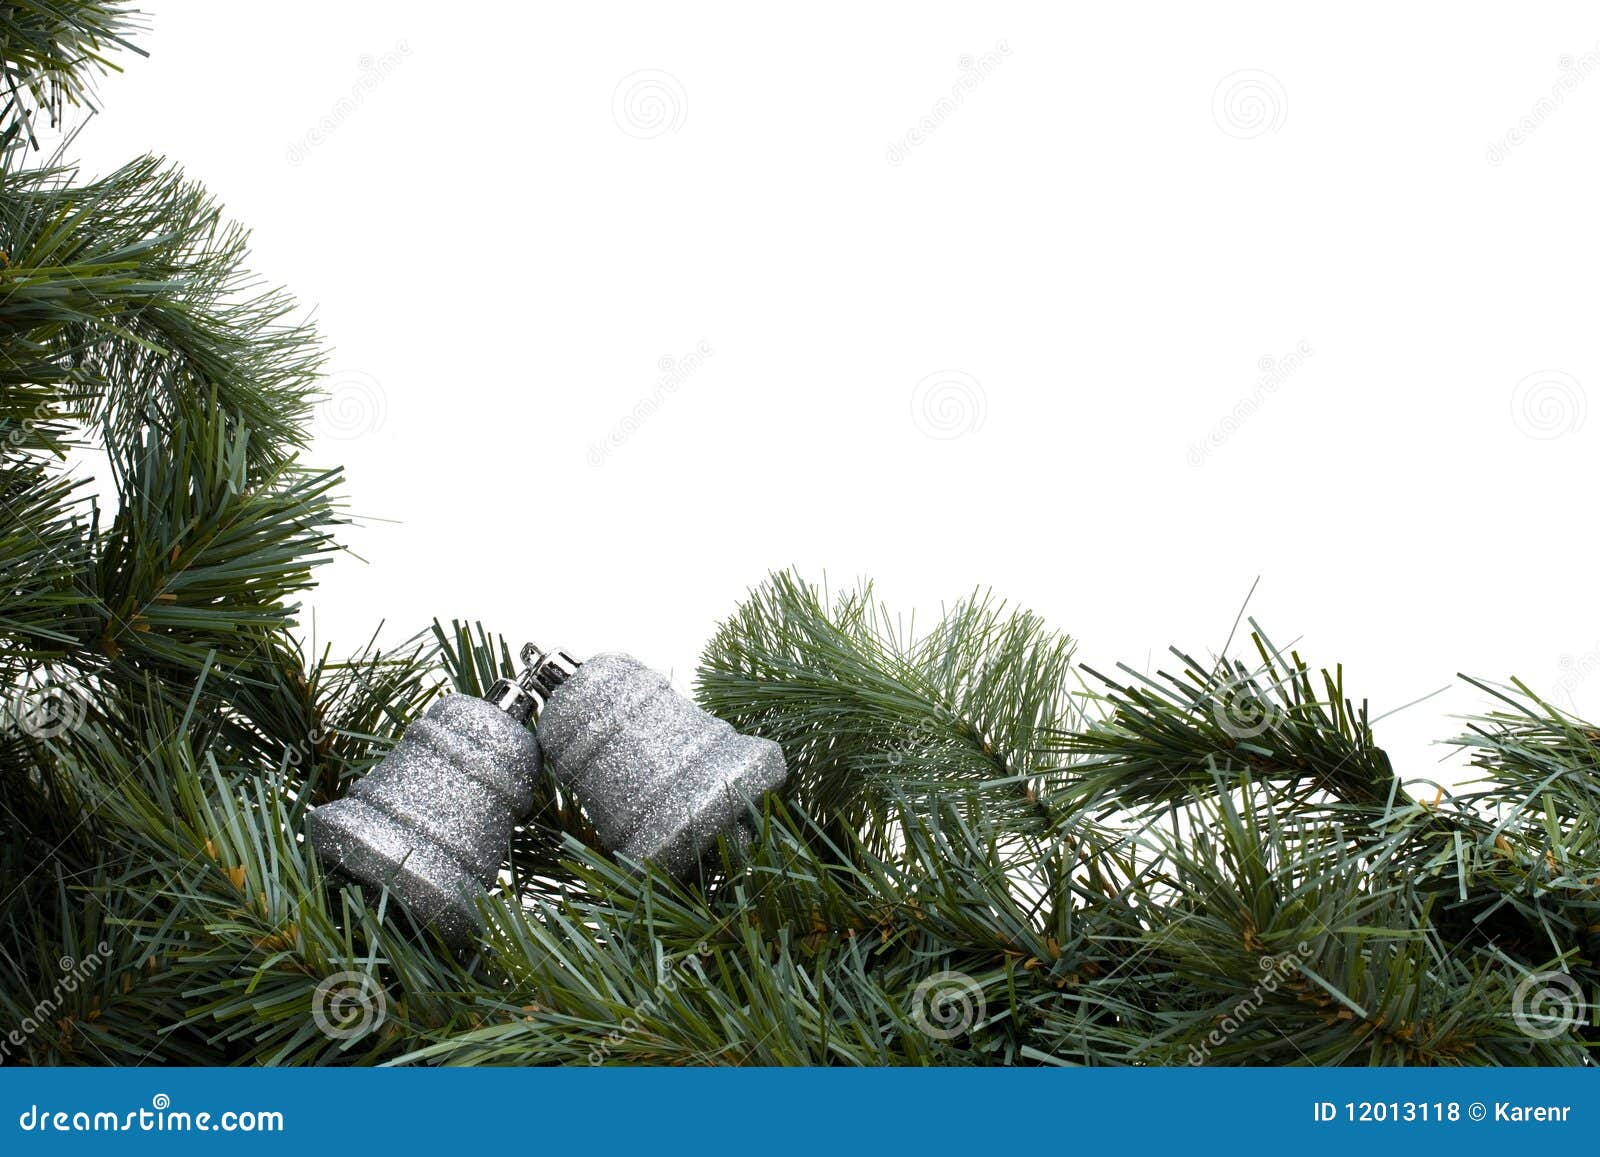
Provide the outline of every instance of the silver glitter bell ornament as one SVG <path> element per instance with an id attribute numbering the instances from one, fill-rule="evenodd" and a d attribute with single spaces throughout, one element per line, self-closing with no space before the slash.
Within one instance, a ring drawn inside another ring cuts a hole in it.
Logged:
<path id="1" fill-rule="evenodd" d="M 388 888 L 418 919 L 434 928 L 447 942 L 464 946 L 480 926 L 476 900 L 497 875 L 514 825 L 531 811 L 540 764 L 539 743 L 526 725 L 539 701 L 552 689 L 539 683 L 539 672 L 527 668 L 514 680 L 499 680 L 485 699 L 454 694 L 435 701 L 379 764 L 353 785 L 345 797 L 307 812 L 306 835 L 325 863 L 361 884 Z"/>
<path id="2" fill-rule="evenodd" d="M 594 824 L 606 849 L 634 860 L 649 861 L 677 876 L 691 874 L 722 833 L 747 840 L 749 805 L 784 782 L 786 769 L 781 747 L 770 740 L 744 735 L 674 690 L 666 678 L 623 653 L 600 654 L 574 666 L 565 655 L 549 656 L 530 646 L 521 653 L 540 688 L 550 687 L 535 727 L 541 747 L 559 783 L 574 794 Z"/>

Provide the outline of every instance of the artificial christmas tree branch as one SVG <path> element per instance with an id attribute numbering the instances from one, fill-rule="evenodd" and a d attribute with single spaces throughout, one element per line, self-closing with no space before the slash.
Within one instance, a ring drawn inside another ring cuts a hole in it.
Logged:
<path id="1" fill-rule="evenodd" d="M 0 11 L 0 42 L 5 48 L 0 63 L 0 152 L 27 147 L 37 148 L 36 121 L 43 120 L 50 128 L 60 124 L 67 106 L 92 106 L 88 98 L 94 76 L 118 69 L 110 54 L 115 48 L 144 53 L 129 37 L 140 25 L 137 12 L 123 4 L 92 0 L 13 0 Z"/>
<path id="2" fill-rule="evenodd" d="M 1373 741 L 1366 704 L 1356 707 L 1345 695 L 1342 670 L 1322 671 L 1318 686 L 1299 654 L 1282 655 L 1252 621 L 1252 642 L 1261 662 L 1255 669 L 1236 659 L 1205 665 L 1173 647 L 1183 666 L 1181 674 L 1146 677 L 1123 666 L 1134 682 L 1124 685 L 1094 673 L 1108 688 L 1109 718 L 1063 740 L 1064 751 L 1087 757 L 1077 767 L 1079 782 L 1073 791 L 1092 809 L 1103 799 L 1123 809 L 1140 800 L 1158 804 L 1181 796 L 1197 784 L 1205 785 L 1219 765 L 1321 793 L 1354 806 L 1381 807 L 1395 802 L 1397 783 L 1387 756 Z"/>
<path id="3" fill-rule="evenodd" d="M 247 236 L 224 221 L 215 201 L 177 170 L 154 158 L 143 158 L 100 180 L 79 183 L 72 168 L 22 169 L 25 153 L 4 154 L 6 195 L 0 209 L 5 258 L 0 277 L 6 289 L 0 307 L 6 381 L 29 387 L 0 410 L 10 423 L 0 435 L 39 435 L 27 422 L 72 415 L 105 426 L 111 443 L 133 442 L 147 426 L 171 433 L 184 425 L 177 406 L 214 397 L 214 406 L 253 433 L 245 451 L 252 466 L 282 462 L 302 445 L 321 353 L 309 329 L 285 321 L 294 305 L 281 291 L 253 291 L 253 280 L 242 266 Z"/>
<path id="4" fill-rule="evenodd" d="M 1029 613 L 1007 614 L 1003 605 L 983 595 L 958 603 L 921 638 L 896 623 L 867 585 L 829 604 L 821 591 L 791 574 L 777 574 L 724 625 L 708 646 L 696 688 L 702 703 L 737 726 L 777 739 L 803 771 L 792 795 L 820 815 L 837 816 L 840 830 L 871 834 L 880 844 L 892 829 L 885 803 L 896 792 L 929 801 L 945 790 L 982 785 L 991 809 L 1008 811 L 1014 824 L 1038 823 L 1043 817 L 1036 780 L 1051 762 L 1044 753 L 1050 737 L 1071 727 L 1077 707 L 1069 693 L 1072 644 Z"/>

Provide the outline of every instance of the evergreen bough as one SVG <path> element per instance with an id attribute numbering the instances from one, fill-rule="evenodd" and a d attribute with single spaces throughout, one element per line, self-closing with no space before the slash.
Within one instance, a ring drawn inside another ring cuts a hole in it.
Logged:
<path id="1" fill-rule="evenodd" d="M 783 744 L 792 779 L 761 811 L 758 838 L 685 884 L 618 866 L 551 779 L 510 847 L 479 950 L 454 954 L 379 898 L 330 882 L 298 836 L 306 807 L 338 797 L 439 693 L 479 693 L 513 666 L 507 641 L 475 625 L 438 623 L 399 649 L 308 653 L 299 633 L 300 598 L 336 546 L 338 473 L 303 462 L 322 351 L 283 293 L 256 288 L 243 269 L 244 236 L 179 169 L 150 157 L 90 181 L 39 144 L 137 28 L 118 2 L 0 4 L 0 575 L 0 682 L 13 698 L 0 737 L 0 1059 L 31 1064 L 1584 1064 L 1599 1036 L 1587 998 L 1600 988 L 1600 731 L 1515 685 L 1474 684 L 1495 705 L 1460 737 L 1482 779 L 1454 795 L 1402 783 L 1338 670 L 1317 673 L 1254 626 L 1241 654 L 1203 660 L 1174 649 L 1170 674 L 1101 676 L 1075 664 L 1069 639 L 982 593 L 953 604 L 923 633 L 902 626 L 865 586 L 831 597 L 790 572 L 774 574 L 714 633 L 697 674 L 699 702 L 735 725 Z M 367 1033 L 327 1033 L 312 1012 L 333 976 L 362 975 L 382 1007 Z M 114 501 L 106 512 L 63 464 L 70 450 L 101 455 Z M 30 700 L 49 690 L 72 727 L 41 727 Z"/>

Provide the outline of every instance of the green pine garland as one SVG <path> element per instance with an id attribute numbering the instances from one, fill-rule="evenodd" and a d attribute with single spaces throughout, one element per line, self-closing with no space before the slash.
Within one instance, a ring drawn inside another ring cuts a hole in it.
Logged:
<path id="1" fill-rule="evenodd" d="M 688 884 L 627 871 L 605 856 L 580 810 L 549 781 L 510 847 L 479 950 L 454 954 L 378 899 L 331 885 L 298 835 L 306 808 L 339 796 L 441 692 L 478 693 L 513 667 L 507 642 L 477 626 L 439 624 L 393 652 L 369 645 L 348 660 L 304 651 L 296 624 L 313 569 L 337 548 L 338 474 L 302 462 L 321 349 L 283 294 L 250 289 L 242 237 L 203 191 L 154 158 L 89 181 L 34 146 L 136 29 L 121 3 L 0 4 L 0 575 L 0 680 L 24 697 L 53 686 L 67 727 L 8 709 L 0 742 L 0 1062 L 42 1064 L 1585 1064 L 1600 1033 L 1583 998 L 1600 990 L 1600 729 L 1542 702 L 1528 687 L 1474 684 L 1496 709 L 1466 724 L 1478 786 L 1436 799 L 1407 791 L 1337 669 L 1319 673 L 1254 628 L 1243 655 L 1211 663 L 1174 650 L 1173 674 L 1098 676 L 1041 620 L 980 593 L 955 604 L 921 635 L 902 628 L 865 586 L 832 598 L 790 572 L 771 575 L 712 636 L 697 676 L 699 702 L 735 725 L 783 744 L 793 776 L 762 810 L 758 839 Z M 104 451 L 118 501 L 108 516 L 62 470 L 73 446 Z M 354 1022 L 328 1007 L 332 983 L 359 993 Z"/>

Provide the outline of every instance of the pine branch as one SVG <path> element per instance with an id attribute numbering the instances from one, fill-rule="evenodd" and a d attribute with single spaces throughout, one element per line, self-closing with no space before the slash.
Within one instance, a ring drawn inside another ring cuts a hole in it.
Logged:
<path id="1" fill-rule="evenodd" d="M 95 0 L 12 0 L 0 8 L 0 153 L 7 154 L 24 146 L 38 147 L 35 122 L 42 114 L 51 128 L 62 124 L 66 105 L 84 105 L 92 110 L 92 84 L 95 76 L 118 68 L 107 52 L 117 47 L 143 54 L 127 37 L 139 28 L 138 13 L 124 4 Z"/>
<path id="2" fill-rule="evenodd" d="M 204 190 L 155 158 L 143 158 L 100 180 L 79 184 L 70 168 L 5 172 L 0 209 L 0 382 L 8 398 L 0 413 L 13 430 L 24 420 L 51 426 L 83 414 L 107 426 L 110 445 L 131 445 L 148 425 L 170 432 L 182 421 L 184 405 L 213 404 L 254 433 L 247 446 L 253 468 L 266 469 L 281 464 L 304 444 L 314 377 L 323 357 L 309 328 L 284 322 L 294 303 L 280 291 L 259 291 L 243 268 L 246 234 L 223 221 L 218 205 Z M 34 442 L 54 447 L 35 427 Z"/>
<path id="3" fill-rule="evenodd" d="M 20 457 L 0 458 L 0 576 L 0 679 L 9 685 L 32 666 L 70 659 L 93 622 L 92 598 L 79 585 L 92 560 L 90 538 L 94 514 L 83 497 L 83 482 L 66 479 L 36 462 Z"/>
<path id="4" fill-rule="evenodd" d="M 1042 753 L 1045 736 L 1068 726 L 1077 711 L 1067 690 L 1072 644 L 1027 612 L 1008 613 L 1003 604 L 981 594 L 956 605 L 925 638 L 901 627 L 865 586 L 830 603 L 821 591 L 789 573 L 776 573 L 723 624 L 703 655 L 696 685 L 700 703 L 741 730 L 774 739 L 783 746 L 792 770 L 786 792 L 808 810 L 828 818 L 830 832 L 869 832 L 878 847 L 890 836 L 890 800 L 901 797 L 930 801 L 949 791 L 981 787 L 992 805 L 1006 809 L 1016 825 L 1039 824 L 1038 783 L 1054 769 Z"/>
<path id="5" fill-rule="evenodd" d="M 1403 798 L 1387 754 L 1375 745 L 1365 702 L 1358 707 L 1345 695 L 1342 668 L 1321 671 L 1319 689 L 1298 653 L 1281 654 L 1251 619 L 1252 637 L 1261 662 L 1257 668 L 1226 658 L 1206 665 L 1173 647 L 1172 654 L 1184 664 L 1180 674 L 1158 672 L 1151 678 L 1119 664 L 1131 680 L 1125 684 L 1091 671 L 1110 690 L 1103 698 L 1111 713 L 1080 732 L 1064 736 L 1060 745 L 1078 778 L 1054 805 L 1061 808 L 1099 810 L 1166 804 L 1212 784 L 1214 775 L 1246 771 L 1256 778 L 1280 782 L 1301 799 L 1327 798 L 1364 809 L 1384 809 Z"/>

